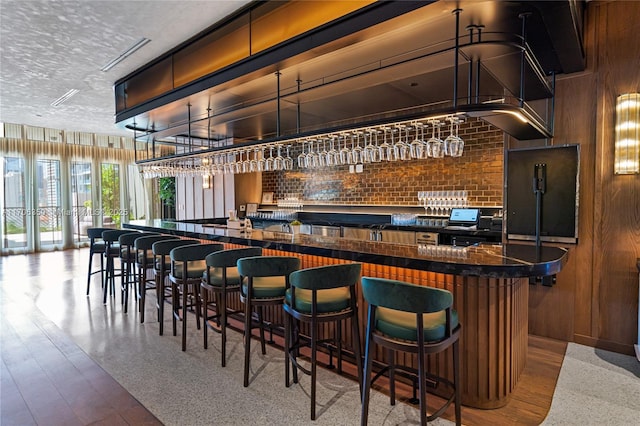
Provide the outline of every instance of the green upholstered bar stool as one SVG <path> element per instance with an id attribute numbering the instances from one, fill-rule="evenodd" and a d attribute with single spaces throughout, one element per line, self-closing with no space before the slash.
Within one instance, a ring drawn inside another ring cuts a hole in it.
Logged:
<path id="1" fill-rule="evenodd" d="M 391 405 L 395 405 L 395 387 L 394 374 L 396 369 L 416 373 L 413 369 L 394 365 L 394 351 L 413 353 L 417 355 L 421 426 L 438 417 L 454 402 L 456 425 L 461 425 L 459 369 L 459 344 L 460 327 L 456 311 L 452 309 L 453 297 L 449 291 L 425 286 L 420 286 L 389 279 L 362 277 L 362 289 L 364 298 L 369 305 L 366 341 L 361 421 L 362 425 L 367 425 L 370 389 L 373 381 L 388 370 L 389 376 Z M 439 377 L 426 371 L 424 355 L 441 353 L 451 347 L 452 351 L 453 382 L 443 377 Z M 426 387 L 428 381 L 436 386 L 443 384 L 452 392 L 443 405 L 430 415 L 427 415 Z M 388 365 L 371 380 L 374 345 L 380 345 L 388 350 Z"/>
<path id="2" fill-rule="evenodd" d="M 156 288 L 159 328 L 159 335 L 163 335 L 164 325 L 164 305 L 167 298 L 171 299 L 172 291 L 172 287 L 171 283 L 167 284 L 171 266 L 170 253 L 172 249 L 188 245 L 199 244 L 200 241 L 188 239 L 178 239 L 174 240 L 159 241 L 152 244 L 152 249 L 154 260 Z M 174 324 L 173 335 L 176 335 L 175 322 Z"/>
<path id="3" fill-rule="evenodd" d="M 139 235 L 140 233 L 125 229 L 109 229 L 102 232 L 102 238 L 105 243 L 105 251 L 104 256 L 106 261 L 104 282 L 103 287 L 103 303 L 106 304 L 107 296 L 108 291 L 112 296 L 115 291 L 115 277 L 120 274 L 115 274 L 115 260 L 120 258 L 120 252 L 119 239 L 121 235 L 130 234 Z"/>
<path id="4" fill-rule="evenodd" d="M 245 350 L 244 373 L 244 387 L 248 387 L 249 383 L 250 357 L 250 346 L 252 331 L 252 309 L 257 308 L 262 354 L 266 354 L 263 317 L 263 306 L 283 305 L 286 290 L 289 286 L 289 275 L 300 268 L 300 259 L 292 256 L 258 256 L 242 258 L 237 261 L 238 272 L 243 280 L 240 293 L 240 299 L 245 305 L 245 323 L 244 336 Z"/>
<path id="5" fill-rule="evenodd" d="M 118 244 L 120 248 L 120 267 L 121 289 L 121 299 L 124 306 L 124 313 L 128 313 L 129 286 L 133 284 L 134 288 L 137 284 L 138 276 L 136 269 L 136 255 L 134 246 L 135 240 L 141 237 L 159 234 L 152 232 L 131 232 L 119 236 L 118 240 Z"/>
<path id="6" fill-rule="evenodd" d="M 311 420 L 316 420 L 316 365 L 318 344 L 334 342 L 337 348 L 338 358 L 338 372 L 342 373 L 342 348 L 341 321 L 351 319 L 352 344 L 359 382 L 362 383 L 362 365 L 356 293 L 355 289 L 360 280 L 361 264 L 353 263 L 351 264 L 341 264 L 298 270 L 290 274 L 290 287 L 286 292 L 284 310 L 287 314 L 285 329 L 285 384 L 289 388 L 289 360 L 293 364 L 294 382 L 297 382 L 297 373 L 298 369 L 311 376 Z M 297 357 L 302 343 L 298 331 L 300 321 L 310 324 L 311 370 L 302 367 L 298 362 Z M 335 322 L 335 332 L 333 338 L 319 340 L 319 325 L 328 322 Z M 294 319 L 298 324 L 297 328 Z"/>
<path id="7" fill-rule="evenodd" d="M 182 351 L 186 351 L 187 315 L 187 308 L 194 308 L 196 316 L 196 320 L 198 331 L 200 328 L 200 323 L 201 305 L 199 292 L 202 276 L 206 269 L 205 257 L 209 254 L 218 251 L 223 250 L 223 244 L 215 243 L 210 244 L 200 244 L 183 246 L 175 248 L 170 251 L 171 267 L 169 278 L 172 284 L 173 326 L 174 336 L 176 332 L 176 321 L 182 319 Z M 180 317 L 180 310 L 183 312 Z"/>
<path id="8" fill-rule="evenodd" d="M 247 248 L 229 249 L 209 254 L 205 259 L 206 268 L 201 285 L 201 294 L 204 324 L 203 328 L 204 348 L 208 348 L 208 330 L 210 326 L 209 321 L 215 320 L 220 330 L 222 341 L 222 350 L 221 363 L 222 367 L 226 367 L 226 331 L 228 315 L 236 313 L 235 311 L 228 311 L 227 304 L 227 294 L 240 291 L 241 279 L 237 267 L 237 260 L 246 257 L 262 256 L 262 247 L 249 247 Z M 215 305 L 215 315 L 210 316 L 208 312 L 211 304 Z M 211 300 L 209 295 L 214 296 Z"/>
<path id="9" fill-rule="evenodd" d="M 178 239 L 176 236 L 155 234 L 156 235 L 146 235 L 136 238 L 134 242 L 135 258 L 135 264 L 138 270 L 138 279 L 136 297 L 138 302 L 138 310 L 140 313 L 140 322 L 144 324 L 145 314 L 146 294 L 147 290 L 151 290 L 156 289 L 155 265 L 154 256 L 152 249 L 153 243 L 168 240 L 173 241 Z M 152 278 L 149 278 L 149 272 L 154 272 Z"/>
<path id="10" fill-rule="evenodd" d="M 87 286 L 86 295 L 89 296 L 91 279 L 92 275 L 99 273 L 101 274 L 101 285 L 104 285 L 104 276 L 105 270 L 104 259 L 104 255 L 106 247 L 106 243 L 102 239 L 102 232 L 113 229 L 111 228 L 98 228 L 87 228 L 87 236 L 90 240 L 89 247 L 90 250 L 89 255 L 89 262 L 87 280 Z M 95 254 L 100 254 L 100 269 L 93 271 L 92 266 L 93 259 Z"/>

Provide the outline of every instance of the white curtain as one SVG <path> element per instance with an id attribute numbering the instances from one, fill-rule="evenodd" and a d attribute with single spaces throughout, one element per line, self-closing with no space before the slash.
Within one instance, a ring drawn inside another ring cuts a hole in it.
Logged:
<path id="1" fill-rule="evenodd" d="M 120 210 L 127 211 L 134 207 L 133 217 L 137 219 L 145 216 L 145 210 L 150 212 L 150 196 L 146 192 L 134 162 L 134 150 L 130 149 L 61 142 L 53 142 L 12 138 L 0 138 L 0 152 L 3 158 L 10 157 L 22 158 L 24 162 L 24 212 L 37 212 L 38 208 L 37 161 L 43 159 L 52 159 L 60 162 L 60 205 L 62 217 L 62 242 L 44 247 L 39 238 L 39 219 L 35 213 L 27 217 L 25 247 L 9 248 L 2 244 L 1 255 L 9 254 L 71 248 L 81 245 L 74 238 L 73 209 L 71 173 L 72 162 L 77 161 L 92 163 L 91 185 L 93 206 L 99 206 L 101 171 L 102 162 L 119 165 L 120 181 Z M 93 215 L 92 226 L 101 226 L 102 216 Z M 128 221 L 128 216 L 123 215 L 123 222 Z M 3 223 L 0 233 L 5 232 Z M 131 200 L 135 200 L 135 206 L 132 206 Z M 4 194 L 0 194 L 0 200 L 4 198 Z M 3 214 L 2 221 L 6 220 Z"/>

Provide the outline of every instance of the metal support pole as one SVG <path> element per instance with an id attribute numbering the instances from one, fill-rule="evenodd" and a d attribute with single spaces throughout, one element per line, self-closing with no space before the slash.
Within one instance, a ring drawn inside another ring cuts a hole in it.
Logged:
<path id="1" fill-rule="evenodd" d="M 474 61 L 472 57 L 469 63 L 468 77 L 467 100 L 467 105 L 471 104 L 472 97 L 473 77 Z M 472 44 L 473 42 L 473 37 L 474 33 L 475 25 L 469 25 L 465 28 L 469 31 L 469 43 Z"/>
<path id="2" fill-rule="evenodd" d="M 155 138 L 156 137 L 152 138 L 152 143 L 151 154 L 152 158 L 156 158 L 155 145 Z M 152 125 L 152 133 L 155 133 L 155 125 Z M 147 154 L 148 156 L 148 151 Z"/>
<path id="3" fill-rule="evenodd" d="M 520 81 L 520 95 L 519 93 L 520 101 L 520 107 L 524 107 L 525 85 L 525 72 L 526 46 L 526 23 L 527 17 L 531 15 L 531 12 L 527 12 L 517 15 L 522 21 L 522 43 L 521 58 Z"/>
<path id="4" fill-rule="evenodd" d="M 208 148 L 211 149 L 212 145 L 211 140 L 211 136 L 210 121 L 211 117 L 210 112 L 211 114 L 211 109 L 209 106 L 207 109 L 207 134 L 208 144 Z"/>
<path id="5" fill-rule="evenodd" d="M 191 126 L 191 105 L 192 104 L 188 103 L 188 138 L 189 144 L 188 142 L 189 149 L 189 153 L 193 152 L 192 151 L 192 145 Z"/>
<path id="6" fill-rule="evenodd" d="M 453 97 L 453 107 L 457 109 L 458 101 L 458 83 L 459 61 L 459 31 L 460 13 L 463 9 L 457 8 L 453 12 L 456 16 L 455 32 L 454 67 L 454 74 Z"/>
<path id="7" fill-rule="evenodd" d="M 133 140 L 134 138 L 134 162 L 137 162 L 137 142 L 136 127 L 135 120 L 134 123 L 134 135 Z"/>
<path id="8" fill-rule="evenodd" d="M 550 130 L 552 135 L 554 134 L 555 118 L 555 98 L 556 76 L 556 72 L 552 70 L 552 88 L 551 109 L 551 113 L 549 121 L 550 121 Z"/>
<path id="9" fill-rule="evenodd" d="M 280 137 L 281 133 L 281 110 L 280 101 L 281 103 L 280 94 L 280 78 L 281 74 L 278 70 L 275 74 L 277 79 L 277 107 L 276 128 L 276 137 Z"/>
<path id="10" fill-rule="evenodd" d="M 480 58 L 477 58 L 476 63 L 476 70 L 475 93 L 475 103 L 480 103 L 480 78 L 481 66 L 481 62 Z M 478 38 L 477 42 L 481 44 L 481 36 L 484 25 L 476 25 L 478 32 Z"/>
<path id="11" fill-rule="evenodd" d="M 546 164 L 544 163 L 534 164 L 533 191 L 536 197 L 536 218 L 535 231 L 536 247 L 540 248 L 540 240 L 542 220 L 542 196 L 546 190 Z"/>
<path id="12" fill-rule="evenodd" d="M 297 105 L 297 114 L 296 119 L 297 117 L 296 128 L 296 133 L 298 134 L 300 133 L 301 119 L 301 114 L 300 101 L 298 98 Z M 296 79 L 297 85 L 297 90 L 298 94 L 300 92 L 301 84 L 301 79 Z"/>

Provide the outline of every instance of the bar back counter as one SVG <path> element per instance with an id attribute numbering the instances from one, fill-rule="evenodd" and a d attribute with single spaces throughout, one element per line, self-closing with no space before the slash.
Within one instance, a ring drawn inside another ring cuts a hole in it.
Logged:
<path id="1" fill-rule="evenodd" d="M 502 407 L 507 404 L 525 366 L 528 344 L 528 308 L 529 278 L 554 275 L 560 271 L 567 261 L 567 249 L 555 247 L 539 247 L 521 244 L 483 245 L 464 247 L 417 245 L 408 245 L 322 236 L 254 230 L 250 232 L 192 223 L 157 220 L 124 223 L 125 228 L 159 232 L 178 236 L 225 243 L 225 247 L 262 246 L 264 255 L 293 255 L 301 258 L 303 268 L 341 263 L 362 262 L 362 275 L 400 280 L 416 284 L 446 289 L 452 292 L 462 328 L 460 341 L 462 398 L 463 405 L 487 409 Z M 452 378 L 452 371 L 446 357 L 434 357 L 428 359 L 428 367 L 442 375 Z M 366 311 L 364 301 L 359 294 L 359 323 L 366 324 Z M 282 311 L 275 309 L 267 313 L 276 324 L 282 324 Z M 398 363 L 413 367 L 417 365 L 412 356 L 404 356 Z M 350 343 L 349 324 L 342 326 L 345 347 Z M 386 354 L 381 351 L 376 354 L 376 360 L 384 362 Z"/>

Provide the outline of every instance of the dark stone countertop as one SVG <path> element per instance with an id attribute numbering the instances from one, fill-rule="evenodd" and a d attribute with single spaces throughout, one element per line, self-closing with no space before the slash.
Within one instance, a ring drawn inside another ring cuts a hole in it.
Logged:
<path id="1" fill-rule="evenodd" d="M 257 230 L 247 233 L 243 231 L 175 221 L 141 220 L 123 224 L 124 228 L 161 232 L 186 237 L 252 246 L 318 256 L 442 273 L 455 275 L 500 278 L 531 277 L 557 274 L 567 261 L 568 251 L 562 248 L 542 246 L 538 251 L 535 246 L 522 244 L 493 245 L 487 244 L 465 247 L 406 245 L 382 242 L 356 240 L 315 235 L 281 233 Z"/>

